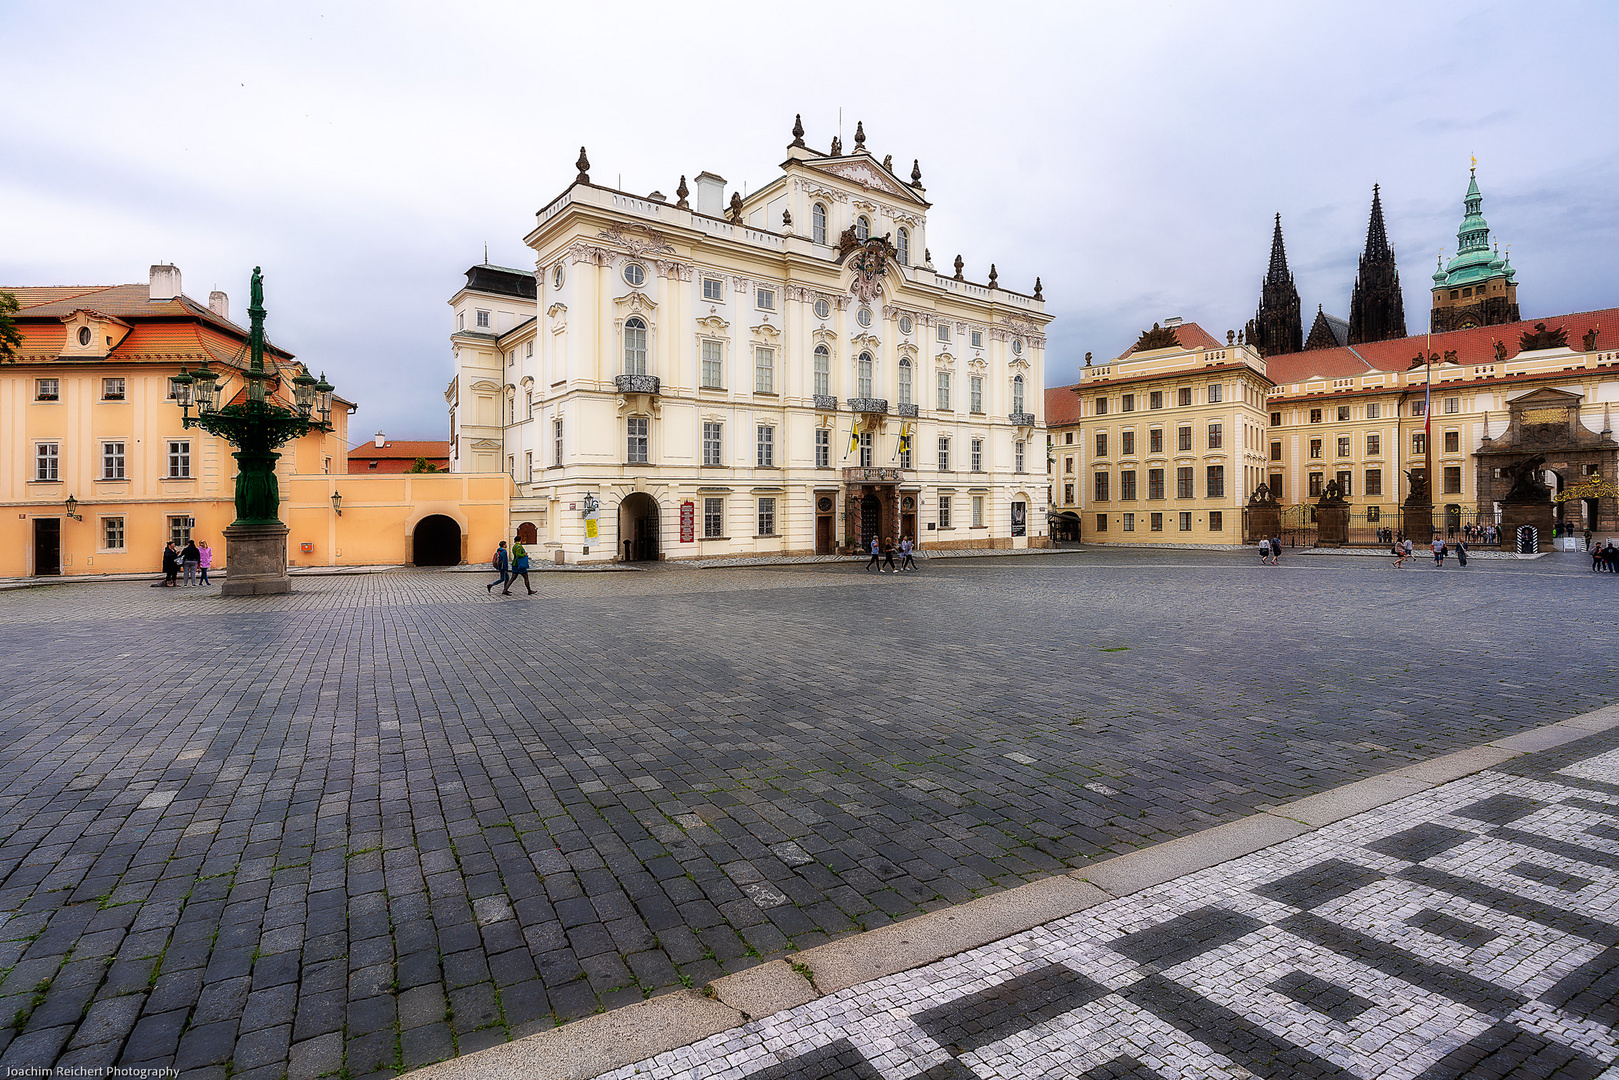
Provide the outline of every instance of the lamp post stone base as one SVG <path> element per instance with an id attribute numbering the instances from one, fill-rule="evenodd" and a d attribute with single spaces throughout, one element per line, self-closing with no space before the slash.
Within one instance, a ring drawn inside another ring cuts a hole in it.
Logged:
<path id="1" fill-rule="evenodd" d="M 281 522 L 260 524 L 233 524 L 225 528 L 226 548 L 226 573 L 220 595 L 233 596 L 286 594 L 292 590 L 287 573 L 286 544 L 289 528 Z"/>

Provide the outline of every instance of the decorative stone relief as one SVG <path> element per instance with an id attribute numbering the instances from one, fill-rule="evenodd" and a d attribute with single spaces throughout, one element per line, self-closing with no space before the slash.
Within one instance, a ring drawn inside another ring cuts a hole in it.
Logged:
<path id="1" fill-rule="evenodd" d="M 570 261 L 575 264 L 587 262 L 599 266 L 611 266 L 617 257 L 617 253 L 581 240 L 577 241 L 568 248 L 566 253 Z"/>
<path id="2" fill-rule="evenodd" d="M 607 228 L 598 232 L 598 237 L 623 246 L 634 256 L 640 257 L 652 254 L 672 254 L 675 249 L 660 232 L 640 223 L 614 223 Z"/>
<path id="3" fill-rule="evenodd" d="M 868 190 L 874 190 L 903 198 L 914 198 L 914 196 L 903 190 L 899 185 L 883 176 L 868 163 L 857 161 L 831 163 L 820 166 L 826 172 L 852 182 Z"/>
<path id="4" fill-rule="evenodd" d="M 695 274 L 695 266 L 691 264 L 673 260 L 659 260 L 652 260 L 660 276 L 682 282 L 691 282 Z"/>

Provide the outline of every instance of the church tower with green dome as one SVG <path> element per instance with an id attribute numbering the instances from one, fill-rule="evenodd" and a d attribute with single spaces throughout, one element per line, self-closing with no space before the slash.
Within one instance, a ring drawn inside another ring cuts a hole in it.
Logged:
<path id="1" fill-rule="evenodd" d="M 1482 214 L 1482 197 L 1476 178 L 1476 158 L 1471 169 L 1469 186 L 1464 199 L 1464 218 L 1459 229 L 1457 254 L 1448 264 L 1442 263 L 1433 276 L 1433 301 L 1430 326 L 1433 333 L 1501 324 L 1519 321 L 1515 274 L 1508 258 L 1504 258 L 1491 246 L 1488 225 Z"/>

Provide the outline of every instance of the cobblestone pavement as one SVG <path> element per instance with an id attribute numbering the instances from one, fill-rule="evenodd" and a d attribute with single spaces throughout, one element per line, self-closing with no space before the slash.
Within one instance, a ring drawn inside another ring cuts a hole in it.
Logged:
<path id="1" fill-rule="evenodd" d="M 1619 1052 L 1619 732 L 1530 757 L 1360 815 L 1302 837 L 918 969 L 861 985 L 605 1075 L 600 1080 L 873 1080 L 1277 1078 L 1392 1080 L 1523 1077 L 1595 1080 Z"/>
<path id="2" fill-rule="evenodd" d="M 1261 568 L 1244 553 L 1090 552 L 1033 559 L 932 561 L 920 575 L 875 575 L 847 563 L 726 572 L 546 576 L 536 597 L 489 597 L 471 574 L 405 573 L 299 579 L 293 596 L 234 599 L 132 583 L 68 585 L 0 594 L 0 913 L 0 1069 L 47 1065 L 175 1067 L 192 1077 L 366 1076 L 435 1061 L 894 920 L 1177 835 L 1356 778 L 1597 707 L 1619 698 L 1608 642 L 1618 579 L 1588 573 L 1584 557 L 1395 571 L 1377 560 L 1309 558 Z"/>

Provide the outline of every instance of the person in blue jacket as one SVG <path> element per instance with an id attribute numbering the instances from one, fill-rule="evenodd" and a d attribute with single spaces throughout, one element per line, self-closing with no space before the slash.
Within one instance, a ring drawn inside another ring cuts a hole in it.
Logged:
<path id="1" fill-rule="evenodd" d="M 486 591 L 492 591 L 494 585 L 499 584 L 503 587 L 503 592 L 509 588 L 510 575 L 509 571 L 510 563 L 505 540 L 501 541 L 493 560 L 493 566 L 499 574 L 497 580 L 486 585 Z"/>

